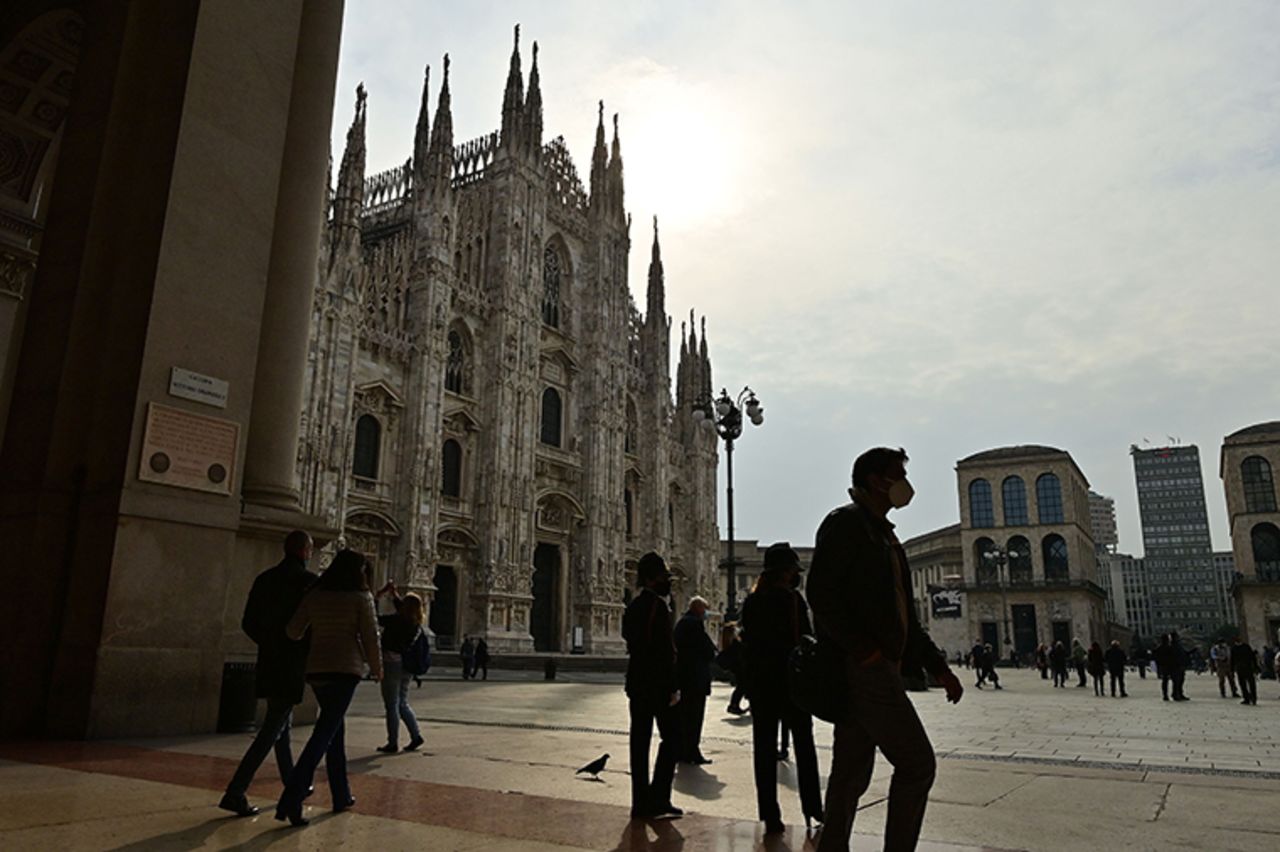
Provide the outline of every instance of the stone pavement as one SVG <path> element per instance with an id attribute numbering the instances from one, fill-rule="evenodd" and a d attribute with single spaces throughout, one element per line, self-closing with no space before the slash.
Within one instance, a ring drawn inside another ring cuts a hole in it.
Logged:
<path id="1" fill-rule="evenodd" d="M 705 749 L 715 761 L 710 767 L 680 767 L 675 798 L 690 814 L 678 821 L 648 826 L 629 822 L 624 701 L 617 682 L 543 682 L 496 672 L 488 683 L 433 679 L 410 693 L 427 727 L 425 752 L 384 756 L 372 750 L 385 739 L 377 689 L 363 684 L 349 720 L 348 746 L 356 810 L 331 816 L 323 782 L 311 802 L 312 827 L 291 830 L 263 815 L 240 821 L 212 807 L 249 738 L 237 735 L 93 744 L 0 743 L 0 849 L 304 849 L 553 850 L 798 850 L 812 848 L 801 827 L 765 844 L 754 816 L 748 721 L 723 715 L 728 690 L 718 685 L 711 700 Z M 1207 677 L 1190 680 L 1188 704 L 1162 703 L 1155 682 L 1137 682 L 1128 701 L 1095 698 L 1085 689 L 1054 690 L 1029 672 L 1010 672 L 1003 692 L 969 690 L 959 707 L 947 706 L 937 690 L 914 697 L 938 744 L 941 758 L 920 849 L 1164 849 L 1259 850 L 1280 848 L 1280 788 L 1274 731 L 1280 718 L 1275 682 L 1264 682 L 1256 709 L 1218 698 Z M 888 781 L 887 766 L 880 765 L 858 819 L 855 849 L 879 849 Z M 780 766 L 783 817 L 794 822 L 799 808 L 791 764 Z M 250 795 L 267 809 L 280 785 L 269 760 Z M 615 756 L 599 783 L 573 775 L 573 769 L 605 751 Z M 829 766 L 830 727 L 817 724 L 822 772 Z"/>

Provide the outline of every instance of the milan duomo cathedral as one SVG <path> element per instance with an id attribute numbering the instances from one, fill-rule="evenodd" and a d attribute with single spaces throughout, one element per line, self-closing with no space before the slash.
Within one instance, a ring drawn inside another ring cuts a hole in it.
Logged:
<path id="1" fill-rule="evenodd" d="M 361 87 L 330 205 L 315 297 L 298 467 L 305 508 L 343 532 L 338 542 L 370 554 L 378 584 L 391 577 L 429 600 L 429 625 L 442 649 L 454 646 L 464 634 L 484 636 L 496 652 L 583 650 L 594 655 L 622 653 L 621 615 L 634 587 L 634 561 L 650 548 L 664 555 L 675 576 L 677 606 L 699 593 L 723 610 L 717 566 L 716 487 L 717 437 L 692 421 L 691 410 L 712 392 L 705 328 L 682 330 L 674 403 L 671 395 L 669 319 L 665 311 L 663 271 L 655 219 L 645 315 L 637 311 L 628 284 L 631 220 L 624 207 L 623 163 L 616 115 L 609 147 L 601 108 L 587 189 L 579 178 L 562 136 L 544 143 L 536 43 L 526 91 L 517 30 L 498 131 L 458 145 L 453 140 L 447 55 L 433 118 L 428 112 L 429 68 L 409 162 L 366 179 L 366 94 Z"/>

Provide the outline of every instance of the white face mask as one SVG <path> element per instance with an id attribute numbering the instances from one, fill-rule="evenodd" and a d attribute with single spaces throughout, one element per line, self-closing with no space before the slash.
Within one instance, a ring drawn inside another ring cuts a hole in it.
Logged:
<path id="1" fill-rule="evenodd" d="M 895 481 L 891 484 L 888 493 L 888 498 L 892 506 L 897 509 L 903 508 L 910 503 L 914 495 L 914 489 L 906 478 Z"/>

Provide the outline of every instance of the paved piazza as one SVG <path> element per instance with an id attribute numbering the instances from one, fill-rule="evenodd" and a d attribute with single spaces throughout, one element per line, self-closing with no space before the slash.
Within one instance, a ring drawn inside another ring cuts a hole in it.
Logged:
<path id="1" fill-rule="evenodd" d="M 575 674 L 549 684 L 525 674 L 495 671 L 490 682 L 462 682 L 445 671 L 411 692 L 428 740 L 422 754 L 381 755 L 372 749 L 383 741 L 380 701 L 373 684 L 363 684 L 349 718 L 348 749 L 357 804 L 353 813 L 331 816 L 322 777 L 310 809 L 312 827 L 291 831 L 264 814 L 250 820 L 232 819 L 212 806 L 248 740 L 245 734 L 88 744 L 0 744 L 0 849 L 258 849 L 657 850 L 812 849 L 801 827 L 766 843 L 755 820 L 749 744 L 750 721 L 726 716 L 727 687 L 715 686 L 703 748 L 715 762 L 704 769 L 680 767 L 674 800 L 690 813 L 684 819 L 647 828 L 627 822 L 626 705 L 616 676 Z M 1126 849 L 1269 850 L 1280 848 L 1280 686 L 1263 680 L 1256 709 L 1219 696 L 1209 676 L 1189 678 L 1187 704 L 1162 703 L 1157 680 L 1133 680 L 1130 699 L 1094 698 L 1091 689 L 1054 690 L 1033 671 L 1006 672 L 1004 691 L 968 689 L 961 705 L 952 708 L 936 690 L 915 697 L 941 758 L 920 849 Z M 880 765 L 857 825 L 856 850 L 879 849 L 888 766 Z M 280 789 L 270 759 L 250 793 L 265 810 Z M 600 783 L 573 776 L 573 769 L 606 751 L 614 756 Z M 824 776 L 830 760 L 830 727 L 818 722 L 819 759 Z M 798 798 L 785 788 L 780 797 L 785 820 L 798 821 Z M 794 789 L 794 774 L 784 765 L 779 778 Z"/>

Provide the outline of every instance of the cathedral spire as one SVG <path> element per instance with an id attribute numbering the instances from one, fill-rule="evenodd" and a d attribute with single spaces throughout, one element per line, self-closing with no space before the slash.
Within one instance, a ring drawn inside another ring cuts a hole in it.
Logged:
<path id="1" fill-rule="evenodd" d="M 425 185 L 427 172 L 427 155 L 429 147 L 429 87 L 430 69 L 428 64 L 425 69 L 419 112 L 415 132 L 413 160 L 413 174 L 415 187 L 421 187 Z"/>
<path id="2" fill-rule="evenodd" d="M 590 201 L 592 210 L 600 211 L 604 209 L 604 200 L 606 192 L 607 162 L 607 151 L 605 143 L 604 114 L 604 105 L 602 99 L 599 103 L 598 122 L 594 150 L 593 150 L 590 180 Z"/>
<path id="3" fill-rule="evenodd" d="M 701 327 L 702 335 L 700 343 L 699 356 L 699 366 L 702 378 L 702 389 L 707 397 L 710 398 L 712 394 L 712 382 L 711 367 L 708 352 L 708 348 L 706 328 L 706 317 L 704 315 L 701 321 Z"/>
<path id="4" fill-rule="evenodd" d="M 449 81 L 450 60 L 447 53 L 443 58 L 443 80 L 439 94 L 435 118 L 432 126 L 426 166 L 427 181 L 432 191 L 447 189 L 451 183 L 453 164 L 453 135 Z"/>
<path id="5" fill-rule="evenodd" d="M 339 171 L 333 206 L 334 224 L 340 228 L 358 229 L 360 213 L 363 205 L 365 162 L 366 154 L 365 135 L 366 93 L 362 82 L 357 88 L 355 115 L 348 131 L 345 149 Z"/>
<path id="6" fill-rule="evenodd" d="M 648 323 L 660 323 L 665 327 L 665 311 L 664 272 L 661 257 L 657 215 L 653 219 L 654 234 L 648 275 L 647 314 L 646 319 Z"/>
<path id="7" fill-rule="evenodd" d="M 620 145 L 619 126 L 619 114 L 613 113 L 613 135 L 608 172 L 609 197 L 611 198 L 613 208 L 620 216 L 624 211 L 623 164 Z"/>
<path id="8" fill-rule="evenodd" d="M 532 61 L 527 96 L 525 102 L 524 127 L 524 140 L 530 154 L 536 161 L 540 155 L 543 126 L 543 113 L 538 64 L 538 45 L 536 41 L 532 44 Z"/>
<path id="9" fill-rule="evenodd" d="M 510 149 L 517 147 L 523 118 L 524 103 L 523 82 L 519 49 L 519 24 L 516 24 L 514 30 L 514 43 L 504 97 L 501 136 L 502 145 Z"/>

